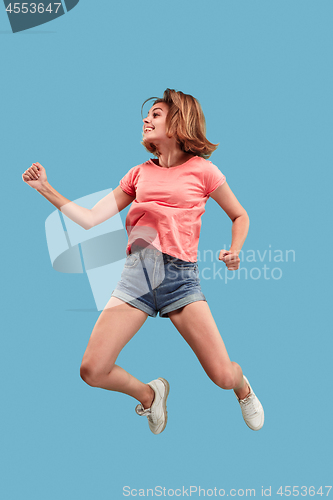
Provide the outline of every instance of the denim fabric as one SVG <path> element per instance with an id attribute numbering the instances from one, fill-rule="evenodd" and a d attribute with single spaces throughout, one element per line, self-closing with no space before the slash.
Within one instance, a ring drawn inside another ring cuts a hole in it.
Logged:
<path id="1" fill-rule="evenodd" d="M 168 313 L 193 302 L 206 299 L 201 290 L 198 266 L 198 262 L 187 262 L 164 253 L 151 247 L 144 247 L 132 246 L 131 253 L 127 256 L 121 278 L 111 295 L 117 297 L 154 317 L 159 313 L 160 317 L 168 318 Z"/>

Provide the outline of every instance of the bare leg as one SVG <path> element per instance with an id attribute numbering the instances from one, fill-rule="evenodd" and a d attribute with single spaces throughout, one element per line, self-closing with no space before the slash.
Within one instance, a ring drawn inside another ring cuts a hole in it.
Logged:
<path id="1" fill-rule="evenodd" d="M 236 363 L 231 361 L 210 310 L 207 302 L 203 301 L 197 301 L 169 313 L 169 318 L 195 353 L 207 374 L 215 384 L 224 389 L 233 389 L 239 398 L 243 399 L 249 394 L 250 390 L 248 386 L 244 381 L 241 367 Z"/>
<path id="2" fill-rule="evenodd" d="M 149 385 L 143 383 L 131 375 L 119 366 L 114 364 L 121 350 L 141 327 L 148 317 L 148 314 L 130 305 L 115 297 L 111 297 L 108 303 L 96 322 L 81 364 L 80 374 L 83 380 L 89 385 L 127 394 L 133 397 L 142 403 L 145 408 L 149 408 L 154 398 L 154 392 Z"/>

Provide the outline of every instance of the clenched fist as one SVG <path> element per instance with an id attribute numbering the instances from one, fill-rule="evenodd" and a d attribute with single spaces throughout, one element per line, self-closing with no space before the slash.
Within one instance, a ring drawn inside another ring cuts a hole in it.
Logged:
<path id="1" fill-rule="evenodd" d="M 22 174 L 22 180 L 27 184 L 33 188 L 36 189 L 40 188 L 47 180 L 47 178 L 46 173 L 44 168 L 40 163 L 36 162 Z"/>
<path id="2" fill-rule="evenodd" d="M 238 253 L 230 251 L 222 250 L 221 251 L 219 256 L 219 260 L 222 260 L 226 265 L 229 271 L 230 270 L 236 270 L 239 268 L 240 260 Z"/>

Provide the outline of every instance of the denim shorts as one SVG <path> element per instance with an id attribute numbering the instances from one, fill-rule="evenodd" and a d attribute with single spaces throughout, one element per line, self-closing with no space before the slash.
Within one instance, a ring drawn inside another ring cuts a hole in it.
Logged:
<path id="1" fill-rule="evenodd" d="M 207 301 L 201 290 L 198 266 L 197 262 L 187 262 L 164 253 L 152 247 L 132 247 L 131 253 L 127 256 L 121 278 L 111 295 L 116 297 L 145 312 L 150 316 L 156 317 L 158 312 L 160 317 L 167 318 L 168 313 L 196 301 Z"/>

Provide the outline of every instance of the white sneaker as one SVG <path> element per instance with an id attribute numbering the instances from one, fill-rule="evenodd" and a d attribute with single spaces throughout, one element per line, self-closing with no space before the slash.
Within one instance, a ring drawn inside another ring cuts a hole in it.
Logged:
<path id="1" fill-rule="evenodd" d="M 143 415 L 147 416 L 150 429 L 154 434 L 158 434 L 162 432 L 165 428 L 167 423 L 167 415 L 166 402 L 169 392 L 169 384 L 164 378 L 159 378 L 148 383 L 149 386 L 153 389 L 155 393 L 155 397 L 152 404 L 150 408 L 145 409 L 141 403 L 136 406 L 135 410 L 137 414 L 141 416 Z"/>
<path id="2" fill-rule="evenodd" d="M 262 406 L 259 400 L 253 391 L 246 377 L 243 375 L 245 381 L 248 385 L 250 389 L 250 393 L 243 399 L 238 398 L 237 394 L 235 394 L 239 402 L 245 422 L 251 429 L 256 431 L 261 429 L 264 423 L 264 411 Z"/>

